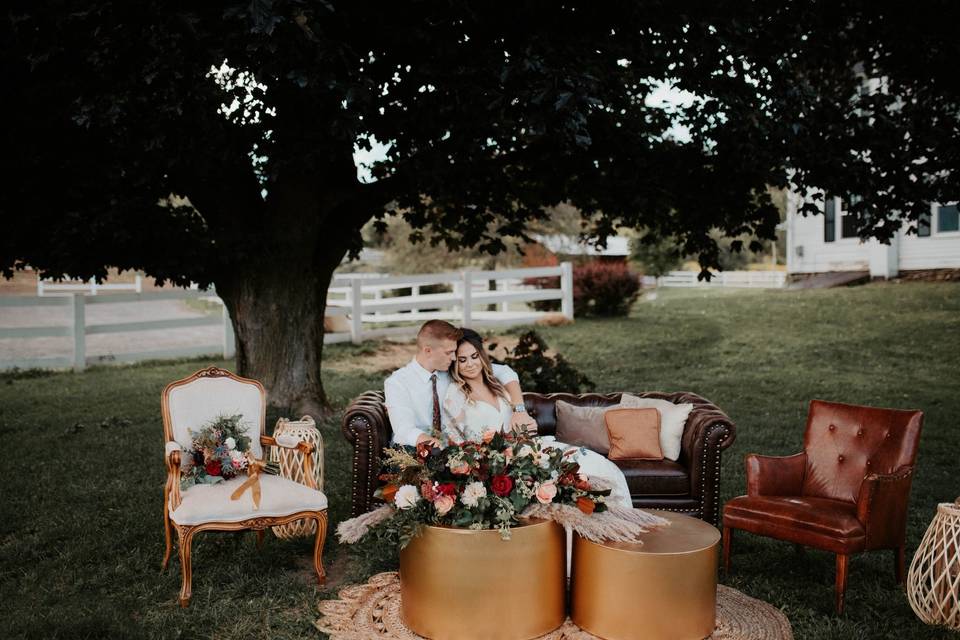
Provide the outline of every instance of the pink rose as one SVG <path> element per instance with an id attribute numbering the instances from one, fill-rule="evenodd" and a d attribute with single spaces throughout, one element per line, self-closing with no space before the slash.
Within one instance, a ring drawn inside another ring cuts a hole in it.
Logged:
<path id="1" fill-rule="evenodd" d="M 440 494 L 433 503 L 438 515 L 442 516 L 448 513 L 453 507 L 455 503 L 455 499 L 448 495 Z"/>
<path id="2" fill-rule="evenodd" d="M 557 489 L 556 485 L 552 480 L 539 485 L 536 490 L 536 499 L 542 504 L 548 504 L 552 502 L 557 493 Z"/>
<path id="3" fill-rule="evenodd" d="M 513 451 L 512 447 L 506 447 L 502 452 L 504 456 L 506 462 L 508 463 L 512 460 L 513 456 Z"/>
<path id="4" fill-rule="evenodd" d="M 452 474 L 459 475 L 465 475 L 469 474 L 471 467 L 469 463 L 463 460 L 457 460 L 451 461 L 448 465 Z"/>

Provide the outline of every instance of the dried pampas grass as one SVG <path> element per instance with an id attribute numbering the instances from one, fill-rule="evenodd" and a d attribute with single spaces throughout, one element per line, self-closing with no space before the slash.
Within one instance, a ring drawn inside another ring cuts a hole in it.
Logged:
<path id="1" fill-rule="evenodd" d="M 371 528 L 393 516 L 396 512 L 395 508 L 391 505 L 383 505 L 374 510 L 342 522 L 338 525 L 336 531 L 338 539 L 342 543 L 352 544 L 358 542 Z"/>
<path id="2" fill-rule="evenodd" d="M 526 508 L 520 517 L 552 520 L 575 531 L 584 538 L 599 543 L 604 541 L 642 543 L 639 537 L 643 534 L 669 526 L 669 521 L 641 510 L 625 507 L 611 506 L 605 511 L 586 514 L 575 506 L 555 504 L 536 504 Z"/>

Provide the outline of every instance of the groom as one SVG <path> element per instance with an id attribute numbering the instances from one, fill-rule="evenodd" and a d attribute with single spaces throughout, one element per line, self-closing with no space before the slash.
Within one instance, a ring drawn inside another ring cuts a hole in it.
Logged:
<path id="1" fill-rule="evenodd" d="M 393 432 L 393 443 L 413 446 L 429 440 L 435 447 L 440 444 L 432 434 L 439 432 L 443 420 L 441 404 L 450 381 L 448 368 L 456 359 L 457 342 L 461 331 L 448 322 L 440 320 L 430 320 L 423 324 L 417 335 L 417 353 L 410 363 L 391 374 L 384 383 L 385 402 Z M 493 364 L 494 375 L 505 387 L 513 407 L 510 428 L 522 428 L 536 423 L 526 412 L 517 374 L 508 366 Z"/>

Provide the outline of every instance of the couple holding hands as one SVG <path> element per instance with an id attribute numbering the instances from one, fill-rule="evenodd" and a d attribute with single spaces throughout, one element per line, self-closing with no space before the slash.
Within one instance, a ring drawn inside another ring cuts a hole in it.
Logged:
<path id="1" fill-rule="evenodd" d="M 417 353 L 410 363 L 394 372 L 384 383 L 385 402 L 393 432 L 393 444 L 412 446 L 429 440 L 436 446 L 467 440 L 480 440 L 484 432 L 492 429 L 520 431 L 537 436 L 537 423 L 526 411 L 517 374 L 508 366 L 490 363 L 481 335 L 470 329 L 459 329 L 442 320 L 430 320 L 421 327 L 417 336 Z M 624 475 L 617 466 L 602 455 L 581 447 L 576 455 L 582 473 L 604 481 L 612 488 L 608 503 L 628 507 L 632 505 Z M 543 440 L 561 449 L 571 447 L 550 436 L 542 436 Z"/>

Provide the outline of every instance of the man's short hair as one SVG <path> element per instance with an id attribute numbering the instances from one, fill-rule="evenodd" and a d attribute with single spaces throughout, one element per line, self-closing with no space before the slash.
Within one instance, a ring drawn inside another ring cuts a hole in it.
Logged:
<path id="1" fill-rule="evenodd" d="M 457 341 L 461 336 L 461 331 L 449 322 L 441 320 L 431 320 L 424 323 L 421 327 L 417 335 L 417 344 L 419 348 L 429 344 L 431 345 L 444 340 L 452 340 Z"/>

